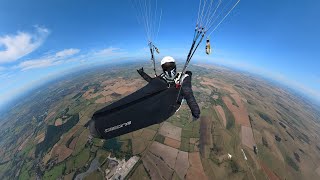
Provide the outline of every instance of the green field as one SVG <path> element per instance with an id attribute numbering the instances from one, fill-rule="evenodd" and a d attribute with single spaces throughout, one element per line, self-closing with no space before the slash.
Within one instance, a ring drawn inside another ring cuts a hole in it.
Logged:
<path id="1" fill-rule="evenodd" d="M 150 179 L 150 176 L 145 169 L 142 163 L 140 162 L 138 166 L 132 174 L 129 179 L 136 180 L 146 179 Z"/>
<path id="2" fill-rule="evenodd" d="M 226 119 L 227 121 L 226 128 L 229 130 L 235 126 L 235 120 L 234 116 L 230 110 L 228 109 L 227 105 L 223 102 L 222 97 L 221 93 L 220 95 L 219 93 L 219 98 L 216 100 L 215 101 L 212 97 L 211 99 L 211 103 L 215 105 L 220 105 L 223 109 L 225 113 Z M 230 99 L 234 101 L 234 104 L 235 102 L 232 98 Z M 214 115 L 214 117 L 217 117 L 217 115 Z M 228 93 L 227 96 L 230 96 L 231 97 Z M 236 106 L 238 106 L 237 104 Z"/>
<path id="3" fill-rule="evenodd" d="M 259 153 L 258 155 L 259 159 L 260 159 L 272 170 L 280 177 L 285 177 L 285 176 L 287 173 L 285 169 L 284 164 L 271 153 L 269 149 L 262 145 L 258 144 Z M 275 162 L 280 162 L 278 163 L 273 163 Z"/>
<path id="4" fill-rule="evenodd" d="M 160 143 L 164 143 L 165 139 L 165 137 L 163 135 L 159 134 L 157 134 L 155 140 L 156 141 Z"/>
<path id="5" fill-rule="evenodd" d="M 63 172 L 64 174 L 65 168 L 66 168 L 65 163 L 61 163 L 60 165 L 57 165 L 53 167 L 50 171 L 46 171 L 43 177 L 45 179 L 51 180 L 55 180 L 62 176 Z"/>
<path id="6" fill-rule="evenodd" d="M 87 176 L 83 179 L 85 180 L 100 180 L 104 179 L 104 178 L 101 172 L 100 172 L 96 170 L 97 171 L 95 171 L 91 173 Z"/>
<path id="7" fill-rule="evenodd" d="M 66 173 L 70 173 L 71 172 L 75 169 L 83 167 L 86 165 L 90 157 L 90 150 L 87 148 L 84 149 L 78 154 L 77 155 L 70 158 L 68 160 L 66 163 Z"/>
<path id="8" fill-rule="evenodd" d="M 33 165 L 32 161 L 28 161 L 30 162 L 25 162 L 23 165 L 23 166 L 19 175 L 19 179 L 23 180 L 28 179 L 32 178 L 31 177 L 30 171 L 31 171 Z"/>
<path id="9" fill-rule="evenodd" d="M 190 150 L 190 146 L 189 148 L 190 144 L 190 139 L 188 138 L 183 138 L 182 136 L 181 140 L 181 144 L 179 149 L 182 151 L 189 152 Z"/>
<path id="10" fill-rule="evenodd" d="M 85 148 L 86 142 L 87 144 L 89 132 L 88 129 L 84 129 L 86 130 L 83 130 L 79 136 L 79 137 L 76 144 L 75 148 L 72 154 L 74 156 L 76 155 Z"/>
<path id="11" fill-rule="evenodd" d="M 291 157 L 287 156 L 286 155 L 285 159 L 288 165 L 292 167 L 295 171 L 299 171 L 299 167 Z"/>

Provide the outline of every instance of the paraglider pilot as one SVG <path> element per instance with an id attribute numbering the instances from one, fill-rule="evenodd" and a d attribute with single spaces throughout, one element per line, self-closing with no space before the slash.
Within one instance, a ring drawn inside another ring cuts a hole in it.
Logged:
<path id="1" fill-rule="evenodd" d="M 186 74 L 183 75 L 182 80 L 180 84 L 182 84 L 181 89 L 182 87 L 181 92 L 177 100 L 177 104 L 180 106 L 182 102 L 183 99 L 185 99 L 191 111 L 193 118 L 193 120 L 197 120 L 200 116 L 200 110 L 198 105 L 193 94 L 192 87 L 191 83 L 192 73 L 191 71 L 186 71 Z M 163 73 L 156 77 L 154 78 L 160 78 L 164 80 L 168 85 L 168 87 L 175 86 L 177 82 L 178 79 L 180 79 L 181 73 L 177 73 L 176 70 L 176 66 L 174 58 L 173 58 L 169 56 L 165 56 L 161 61 L 161 68 L 162 66 Z M 144 72 L 143 68 L 137 70 L 142 77 L 144 79 L 148 82 L 149 82 L 153 79 L 149 75 Z"/>
<path id="2" fill-rule="evenodd" d="M 152 78 L 145 73 L 142 68 L 138 70 L 138 73 L 149 83 L 139 90 L 95 112 L 85 126 L 89 128 L 91 137 L 109 139 L 150 126 L 151 125 L 163 122 L 177 112 L 182 103 L 182 100 L 185 99 L 191 111 L 194 120 L 197 120 L 200 116 L 200 110 L 193 94 L 191 83 L 192 74 L 189 70 L 184 74 L 176 72 L 176 67 L 175 60 L 171 57 L 167 56 L 162 59 L 161 64 L 163 72 L 161 75 Z"/>

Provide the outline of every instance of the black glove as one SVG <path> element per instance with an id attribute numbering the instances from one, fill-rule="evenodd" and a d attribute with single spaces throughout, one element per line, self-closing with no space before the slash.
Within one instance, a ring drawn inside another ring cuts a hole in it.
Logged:
<path id="1" fill-rule="evenodd" d="M 192 72 L 190 71 L 186 71 L 185 75 L 186 74 L 189 74 L 187 75 L 192 76 Z"/>
<path id="2" fill-rule="evenodd" d="M 136 71 L 139 73 L 145 72 L 144 71 L 143 67 L 142 66 L 141 68 Z"/>
<path id="3" fill-rule="evenodd" d="M 196 117 L 192 116 L 192 120 L 195 121 L 199 119 L 199 117 Z"/>

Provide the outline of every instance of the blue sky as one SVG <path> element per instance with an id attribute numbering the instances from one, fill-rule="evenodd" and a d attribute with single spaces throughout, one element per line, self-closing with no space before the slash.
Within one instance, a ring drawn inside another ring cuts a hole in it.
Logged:
<path id="1" fill-rule="evenodd" d="M 144 30 L 137 20 L 135 14 L 136 12 L 129 0 L 110 0 L 106 1 L 96 0 L 71 0 L 67 1 L 59 0 L 42 1 L 38 0 L 21 1 L 15 0 L 0 0 L 0 106 L 4 106 L 13 97 L 20 94 L 35 85 L 51 78 L 79 67 L 89 67 L 98 63 L 128 59 L 140 59 L 147 62 L 149 55 L 147 49 Z M 194 57 L 194 61 L 208 61 L 240 69 L 268 77 L 287 85 L 302 92 L 316 100 L 320 101 L 320 56 L 319 51 L 320 33 L 320 26 L 318 22 L 320 18 L 320 2 L 308 0 L 246 0 L 242 0 L 210 38 L 214 50 L 211 56 L 204 55 L 204 43 Z M 179 59 L 185 58 L 193 36 L 193 32 L 197 16 L 199 0 L 182 1 L 172 0 L 158 0 L 158 6 L 162 8 L 162 17 L 159 35 L 156 42 L 161 52 L 158 59 L 166 55 L 171 55 Z"/>

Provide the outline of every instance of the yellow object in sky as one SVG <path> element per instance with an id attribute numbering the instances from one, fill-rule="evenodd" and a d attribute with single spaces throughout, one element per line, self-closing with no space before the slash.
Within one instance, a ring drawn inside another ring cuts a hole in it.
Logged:
<path id="1" fill-rule="evenodd" d="M 212 50 L 211 51 L 210 41 L 208 38 L 206 41 L 206 53 L 207 55 L 211 54 Z"/>

